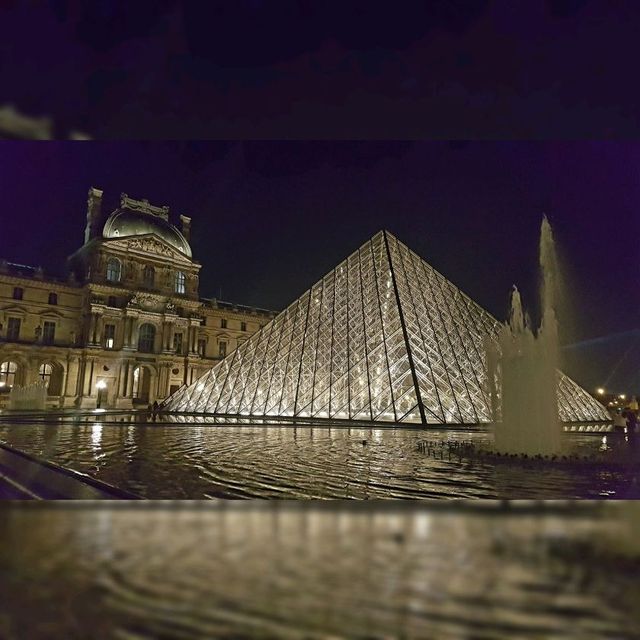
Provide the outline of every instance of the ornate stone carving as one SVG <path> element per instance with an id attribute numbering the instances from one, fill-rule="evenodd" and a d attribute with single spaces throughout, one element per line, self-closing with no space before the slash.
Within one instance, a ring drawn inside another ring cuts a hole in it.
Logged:
<path id="1" fill-rule="evenodd" d="M 120 204 L 121 208 L 125 208 L 132 211 L 140 211 L 149 214 L 155 215 L 166 220 L 168 219 L 169 211 L 169 206 L 159 206 L 151 205 L 147 199 L 137 200 L 128 196 L 125 192 L 121 194 Z"/>
<path id="2" fill-rule="evenodd" d="M 129 241 L 128 245 L 130 249 L 137 249 L 149 253 L 153 253 L 170 257 L 174 257 L 174 252 L 168 247 L 162 243 L 150 238 L 136 238 Z"/>
<path id="3" fill-rule="evenodd" d="M 136 293 L 129 301 L 127 305 L 128 308 L 138 308 L 146 310 L 151 310 L 155 311 L 160 310 L 160 300 L 158 296 L 142 293 Z"/>

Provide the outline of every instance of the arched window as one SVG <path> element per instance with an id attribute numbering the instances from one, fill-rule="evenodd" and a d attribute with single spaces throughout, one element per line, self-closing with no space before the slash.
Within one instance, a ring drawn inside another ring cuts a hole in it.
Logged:
<path id="1" fill-rule="evenodd" d="M 0 363 L 0 391 L 10 389 L 14 386 L 17 369 L 17 363 L 10 361 L 7 361 Z"/>
<path id="2" fill-rule="evenodd" d="M 119 282 L 121 277 L 121 265 L 120 261 L 116 258 L 112 258 L 114 257 L 108 259 L 107 266 L 106 277 L 108 281 L 113 282 Z"/>
<path id="3" fill-rule="evenodd" d="M 40 364 L 38 375 L 43 381 L 48 389 L 49 388 L 53 369 L 52 365 L 48 363 Z"/>
<path id="4" fill-rule="evenodd" d="M 175 275 L 175 292 L 181 294 L 186 293 L 186 275 L 182 272 L 178 271 Z"/>
<path id="5" fill-rule="evenodd" d="M 154 286 L 155 271 L 153 266 L 148 265 L 143 268 L 143 283 L 146 287 L 150 287 L 150 288 Z"/>
<path id="6" fill-rule="evenodd" d="M 146 323 L 141 325 L 139 330 L 138 349 L 139 351 L 147 353 L 153 353 L 154 347 L 156 329 L 153 324 Z"/>
<path id="7" fill-rule="evenodd" d="M 58 303 L 58 298 L 57 293 L 51 292 L 48 297 L 48 304 L 51 305 L 57 305 Z"/>

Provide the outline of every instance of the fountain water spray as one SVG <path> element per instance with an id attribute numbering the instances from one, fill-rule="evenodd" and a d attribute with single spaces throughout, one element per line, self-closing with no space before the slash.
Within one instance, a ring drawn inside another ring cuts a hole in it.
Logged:
<path id="1" fill-rule="evenodd" d="M 540 241 L 541 294 L 542 312 L 541 325 L 536 333 L 532 330 L 530 320 L 525 316 L 519 291 L 514 285 L 512 292 L 509 321 L 500 331 L 497 347 L 487 347 L 487 357 L 495 420 L 495 447 L 499 452 L 535 455 L 550 455 L 559 453 L 561 449 L 557 396 L 558 336 L 555 303 L 557 268 L 552 234 L 548 219 L 543 217 Z"/>
<path id="2" fill-rule="evenodd" d="M 23 387 L 14 386 L 11 390 L 10 397 L 9 408 L 13 410 L 35 410 L 44 411 L 47 395 L 47 386 L 42 382 L 37 382 Z"/>

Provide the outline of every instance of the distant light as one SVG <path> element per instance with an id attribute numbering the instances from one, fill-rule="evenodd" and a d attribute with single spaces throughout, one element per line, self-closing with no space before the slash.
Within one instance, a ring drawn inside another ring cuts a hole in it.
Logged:
<path id="1" fill-rule="evenodd" d="M 96 384 L 96 388 L 99 389 L 104 389 L 107 387 L 107 383 L 103 380 L 99 380 Z"/>
<path id="2" fill-rule="evenodd" d="M 624 394 L 620 394 L 619 397 L 620 399 L 624 400 L 626 399 L 626 395 Z"/>
<path id="3" fill-rule="evenodd" d="M 597 389 L 597 392 L 599 395 L 603 395 L 605 393 L 605 389 L 601 387 Z"/>

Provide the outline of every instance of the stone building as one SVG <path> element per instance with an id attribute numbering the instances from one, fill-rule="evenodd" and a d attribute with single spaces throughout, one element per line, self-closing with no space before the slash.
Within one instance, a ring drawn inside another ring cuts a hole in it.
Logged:
<path id="1" fill-rule="evenodd" d="M 0 407 L 8 406 L 10 388 L 42 381 L 47 385 L 47 406 L 93 408 L 127 408 L 163 399 L 184 384 L 189 384 L 275 316 L 270 311 L 204 298 L 199 296 L 199 263 L 193 259 L 190 243 L 190 218 L 180 215 L 181 229 L 169 222 L 169 209 L 121 195 L 120 206 L 109 215 L 103 215 L 101 189 L 89 189 L 84 245 L 68 258 L 67 279 L 48 278 L 41 269 L 0 260 Z"/>

